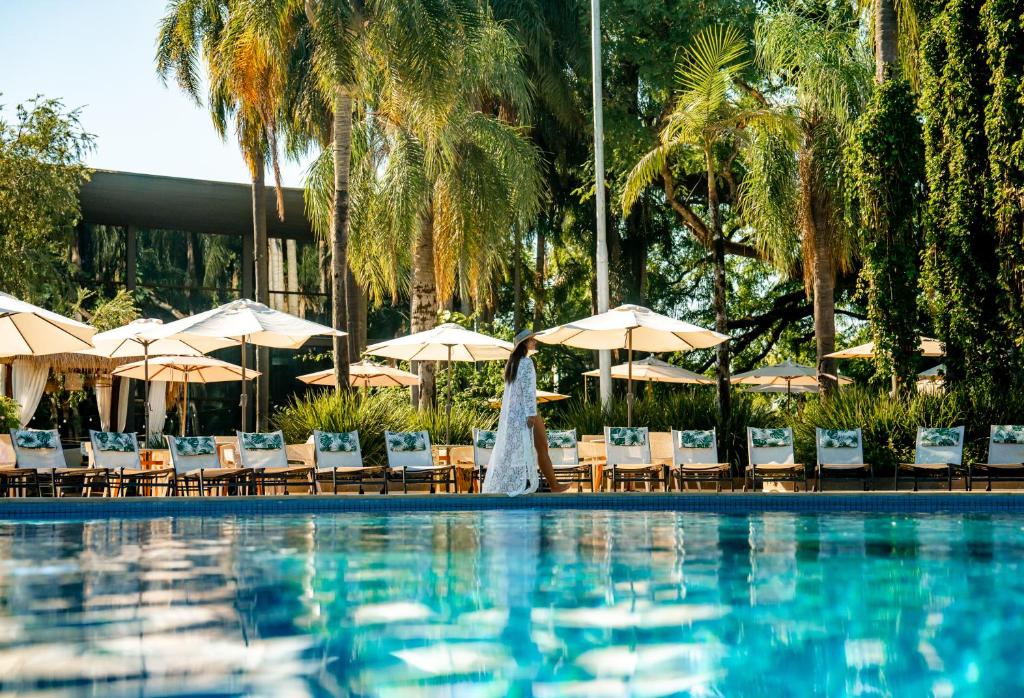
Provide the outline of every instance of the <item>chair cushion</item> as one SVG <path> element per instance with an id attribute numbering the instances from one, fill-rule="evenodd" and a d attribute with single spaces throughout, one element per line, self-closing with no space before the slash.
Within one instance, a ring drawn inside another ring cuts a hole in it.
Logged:
<path id="1" fill-rule="evenodd" d="M 548 447 L 552 449 L 557 449 L 574 448 L 577 444 L 576 434 L 574 430 L 554 430 L 547 432 L 547 437 Z"/>
<path id="2" fill-rule="evenodd" d="M 388 449 L 394 452 L 419 452 L 426 451 L 427 447 L 426 441 L 422 432 L 402 432 L 389 434 L 387 438 L 388 444 Z"/>
<path id="3" fill-rule="evenodd" d="M 823 429 L 821 433 L 820 444 L 821 448 L 831 449 L 848 448 L 853 449 L 859 446 L 858 432 L 854 430 L 830 429 Z"/>
<path id="4" fill-rule="evenodd" d="M 280 434 L 276 433 L 241 433 L 242 448 L 246 450 L 279 450 L 284 448 L 283 440 Z"/>
<path id="5" fill-rule="evenodd" d="M 216 444 L 213 436 L 200 436 L 198 437 L 181 437 L 175 439 L 175 447 L 179 455 L 186 457 L 208 455 L 213 455 L 216 451 Z"/>
<path id="6" fill-rule="evenodd" d="M 643 446 L 646 442 L 646 433 L 642 428 L 634 427 L 612 427 L 609 431 L 609 441 L 611 445 L 623 447 L 638 446 Z"/>
<path id="7" fill-rule="evenodd" d="M 28 449 L 57 449 L 60 445 L 55 433 L 51 430 L 39 430 L 28 429 L 15 431 L 15 443 L 19 448 Z"/>
<path id="8" fill-rule="evenodd" d="M 787 429 L 777 428 L 767 429 L 751 428 L 751 443 L 754 448 L 776 448 L 791 446 L 791 438 L 790 433 Z"/>
<path id="9" fill-rule="evenodd" d="M 714 444 L 714 430 L 683 430 L 678 432 L 679 438 L 678 448 L 695 449 L 710 449 Z"/>
<path id="10" fill-rule="evenodd" d="M 340 453 L 354 453 L 357 449 L 358 439 L 357 432 L 319 432 L 317 444 L 318 449 L 323 452 Z"/>
<path id="11" fill-rule="evenodd" d="M 98 450 L 109 452 L 131 453 L 135 451 L 135 442 L 131 435 L 126 433 L 96 431 L 94 434 L 94 442 Z"/>
<path id="12" fill-rule="evenodd" d="M 488 430 L 479 430 L 476 434 L 475 446 L 479 449 L 492 449 L 495 447 L 497 432 Z"/>
<path id="13" fill-rule="evenodd" d="M 949 447 L 959 445 L 960 435 L 958 429 L 952 428 L 926 428 L 921 430 L 920 445 L 927 447 Z"/>
<path id="14" fill-rule="evenodd" d="M 1024 444 L 1024 426 L 1018 425 L 999 425 L 993 427 L 992 439 L 993 443 L 998 444 L 1013 445 Z"/>

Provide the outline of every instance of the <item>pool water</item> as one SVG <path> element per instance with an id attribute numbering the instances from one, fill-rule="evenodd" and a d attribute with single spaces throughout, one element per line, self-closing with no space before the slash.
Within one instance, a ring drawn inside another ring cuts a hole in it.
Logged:
<path id="1" fill-rule="evenodd" d="M 1024 634 L 1024 521 L 1012 517 L 758 514 L 749 516 L 630 511 L 519 511 L 370 515 L 356 514 L 0 523 L 0 695 L 41 696 L 513 696 L 990 696 L 1024 694 L 1024 670 L 1018 645 Z"/>

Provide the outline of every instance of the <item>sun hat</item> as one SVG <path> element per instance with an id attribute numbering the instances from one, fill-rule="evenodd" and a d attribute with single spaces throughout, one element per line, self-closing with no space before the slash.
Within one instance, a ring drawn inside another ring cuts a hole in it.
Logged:
<path id="1" fill-rule="evenodd" d="M 528 329 L 523 329 L 516 334 L 513 340 L 513 351 L 523 342 L 537 335 L 537 333 Z"/>

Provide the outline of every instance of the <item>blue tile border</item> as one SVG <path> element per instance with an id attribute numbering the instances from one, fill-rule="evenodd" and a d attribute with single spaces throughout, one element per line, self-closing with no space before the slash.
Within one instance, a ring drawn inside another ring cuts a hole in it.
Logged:
<path id="1" fill-rule="evenodd" d="M 1024 494 L 990 493 L 869 493 L 785 494 L 763 493 L 680 494 L 648 493 L 537 495 L 514 498 L 499 496 L 463 495 L 381 495 L 242 497 L 91 499 L 77 498 L 0 500 L 0 520 L 43 520 L 121 518 L 155 518 L 173 516 L 263 515 L 321 513 L 368 513 L 534 509 L 539 510 L 621 510 L 701 512 L 735 514 L 767 512 L 814 513 L 846 512 L 896 513 L 1024 514 Z"/>

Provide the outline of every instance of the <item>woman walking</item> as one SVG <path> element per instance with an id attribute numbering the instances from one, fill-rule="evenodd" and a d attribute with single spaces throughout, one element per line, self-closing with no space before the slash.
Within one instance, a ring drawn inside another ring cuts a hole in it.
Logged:
<path id="1" fill-rule="evenodd" d="M 537 412 L 535 367 L 528 353 L 536 348 L 533 331 L 524 330 L 515 336 L 513 351 L 505 367 L 505 386 L 495 443 L 482 489 L 483 493 L 502 493 L 513 496 L 537 491 L 539 484 L 538 465 L 552 492 L 565 492 L 570 485 L 558 483 L 548 452 L 546 426 Z"/>

